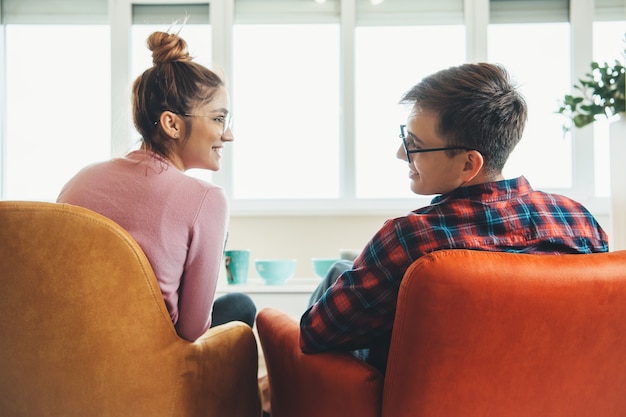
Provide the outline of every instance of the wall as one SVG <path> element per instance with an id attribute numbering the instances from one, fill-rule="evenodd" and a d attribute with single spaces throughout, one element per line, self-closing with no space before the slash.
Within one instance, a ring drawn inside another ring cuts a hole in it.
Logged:
<path id="1" fill-rule="evenodd" d="M 242 216 L 231 216 L 227 249 L 251 249 L 251 259 L 258 258 L 297 258 L 298 262 L 295 277 L 304 277 L 308 278 L 314 276 L 311 262 L 311 257 L 339 257 L 339 249 L 352 249 L 360 251 L 388 217 L 378 216 Z M 251 264 L 250 277 L 258 277 Z"/>
<path id="2" fill-rule="evenodd" d="M 378 215 L 362 216 L 233 216 L 231 219 L 227 249 L 251 249 L 251 259 L 257 258 L 276 257 L 298 258 L 298 263 L 295 278 L 309 278 L 314 276 L 311 261 L 311 257 L 337 257 L 340 249 L 355 249 L 359 252 L 389 216 Z M 595 215 L 598 220 L 608 234 L 611 229 L 610 217 L 606 215 Z M 249 277 L 253 278 L 258 277 L 252 264 Z"/>

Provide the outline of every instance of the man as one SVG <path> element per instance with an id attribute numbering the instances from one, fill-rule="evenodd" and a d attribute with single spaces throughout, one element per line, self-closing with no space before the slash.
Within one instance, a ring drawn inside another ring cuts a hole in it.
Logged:
<path id="1" fill-rule="evenodd" d="M 534 191 L 524 177 L 504 179 L 502 169 L 512 150 L 521 139 L 527 116 L 527 108 L 524 99 L 511 83 L 506 70 L 500 66 L 483 63 L 462 65 L 437 72 L 416 85 L 403 96 L 401 103 L 412 105 L 406 125 L 401 126 L 402 145 L 398 148 L 397 157 L 408 162 L 411 191 L 424 195 L 438 194 L 428 206 L 416 210 L 403 217 L 388 220 L 351 265 L 339 264 L 332 269 L 314 298 L 320 298 L 302 315 L 300 345 L 305 354 L 332 350 L 365 352 L 364 358 L 383 372 L 385 370 L 399 287 L 405 271 L 412 262 L 426 254 L 441 249 L 465 249 L 527 253 L 581 253 L 604 252 L 608 250 L 607 237 L 593 216 L 580 204 L 565 197 Z"/>

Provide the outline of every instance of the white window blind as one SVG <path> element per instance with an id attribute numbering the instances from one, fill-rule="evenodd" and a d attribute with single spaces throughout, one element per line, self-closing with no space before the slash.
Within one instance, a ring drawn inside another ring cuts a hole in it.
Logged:
<path id="1" fill-rule="evenodd" d="M 594 20 L 599 21 L 620 21 L 618 20 L 626 21 L 626 2 L 623 0 L 595 0 Z M 626 33 L 626 24 L 624 30 Z"/>
<path id="2" fill-rule="evenodd" d="M 148 25 L 161 24 L 171 24 L 175 21 L 186 19 L 186 24 L 209 24 L 209 3 L 205 4 L 178 4 L 156 5 L 133 4 L 132 9 L 132 23 L 135 25 L 150 24 Z"/>
<path id="3" fill-rule="evenodd" d="M 340 12 L 340 0 L 327 0 L 323 3 L 318 3 L 312 0 L 235 0 L 235 23 L 240 24 L 253 24 L 257 23 L 270 24 L 276 24 L 287 23 L 291 24 L 306 23 L 335 23 L 338 21 Z"/>
<path id="4" fill-rule="evenodd" d="M 7 24 L 104 24 L 108 23 L 108 0 L 1 0 L 0 5 L 1 9 L 2 23 Z"/>
<path id="5" fill-rule="evenodd" d="M 505 23 L 517 23 L 565 22 L 569 21 L 569 0 L 490 0 L 490 22 L 498 24 Z"/>
<path id="6" fill-rule="evenodd" d="M 374 4 L 369 0 L 356 0 L 356 24 L 360 26 L 389 26 L 422 25 L 463 24 L 463 0 L 446 0 L 426 1 L 404 0 L 388 0 L 378 4 Z"/>

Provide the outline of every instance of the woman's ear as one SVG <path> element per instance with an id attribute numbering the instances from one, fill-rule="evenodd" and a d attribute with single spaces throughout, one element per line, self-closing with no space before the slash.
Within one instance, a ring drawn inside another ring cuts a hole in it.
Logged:
<path id="1" fill-rule="evenodd" d="M 463 174 L 465 182 L 469 182 L 479 175 L 480 172 L 484 165 L 484 160 L 482 154 L 477 151 L 473 150 L 466 153 L 466 157 L 465 164 L 463 170 Z"/>
<path id="2" fill-rule="evenodd" d="M 165 111 L 161 113 L 159 119 L 159 123 L 164 133 L 169 137 L 173 139 L 178 139 L 181 135 L 183 122 L 180 116 L 170 111 Z"/>

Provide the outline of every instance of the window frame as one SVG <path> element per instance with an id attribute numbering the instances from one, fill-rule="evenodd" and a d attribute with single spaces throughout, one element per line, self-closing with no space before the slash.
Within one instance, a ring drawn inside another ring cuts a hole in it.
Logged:
<path id="1" fill-rule="evenodd" d="M 236 215 L 306 215 L 381 214 L 398 215 L 429 203 L 431 197 L 419 196 L 403 199 L 356 199 L 355 194 L 354 127 L 355 121 L 354 109 L 355 93 L 351 81 L 355 68 L 354 55 L 345 51 L 354 50 L 357 0 L 334 0 L 339 5 L 341 42 L 340 74 L 342 87 L 341 98 L 344 114 L 340 124 L 340 138 L 342 152 L 340 198 L 313 200 L 284 199 L 270 200 L 243 200 L 231 199 L 231 214 Z M 235 0 L 101 0 L 106 2 L 111 33 L 111 104 L 112 108 L 111 133 L 111 156 L 122 156 L 135 142 L 129 111 L 122 115 L 120 109 L 129 109 L 130 63 L 130 32 L 133 4 L 209 4 L 211 29 L 213 34 L 212 57 L 229 76 L 232 72 L 232 30 L 235 19 Z M 573 142 L 572 188 L 544 190 L 566 195 L 579 201 L 597 215 L 609 214 L 609 198 L 595 197 L 594 173 L 593 148 L 593 129 L 575 129 L 570 134 Z M 571 79 L 577 79 L 585 73 L 592 58 L 593 21 L 598 19 L 597 8 L 609 4 L 613 9 L 615 1 L 601 0 L 591 1 L 569 0 L 569 17 L 573 47 L 570 61 Z M 487 29 L 489 22 L 489 0 L 463 0 L 463 17 L 466 33 L 466 61 L 475 62 L 487 59 Z M 0 66 L 3 70 L 0 74 L 0 199 L 4 199 L 6 191 L 7 139 L 5 29 L 2 9 L 0 6 Z M 223 168 L 212 177 L 232 198 L 232 153 L 224 152 Z M 228 77 L 225 83 L 237 82 Z"/>

